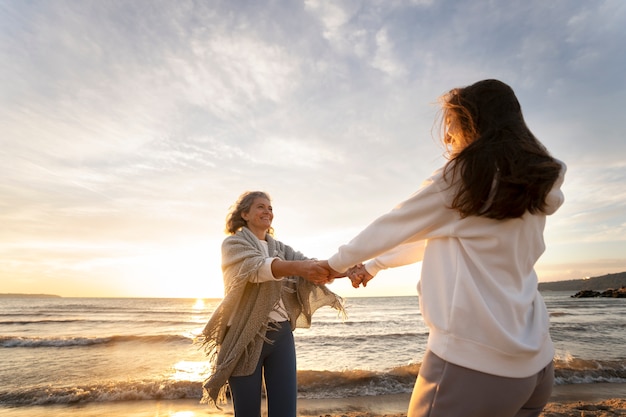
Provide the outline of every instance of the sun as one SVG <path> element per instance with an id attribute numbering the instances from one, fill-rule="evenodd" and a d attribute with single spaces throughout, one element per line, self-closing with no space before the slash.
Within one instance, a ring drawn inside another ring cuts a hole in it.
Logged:
<path id="1" fill-rule="evenodd" d="M 192 308 L 193 310 L 198 311 L 203 311 L 205 306 L 205 304 L 204 299 L 197 299 Z"/>

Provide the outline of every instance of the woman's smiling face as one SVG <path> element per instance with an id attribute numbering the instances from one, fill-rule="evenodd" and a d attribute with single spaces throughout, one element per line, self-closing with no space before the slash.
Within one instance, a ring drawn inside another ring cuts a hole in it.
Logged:
<path id="1" fill-rule="evenodd" d="M 256 197 L 247 213 L 242 213 L 242 217 L 247 223 L 247 227 L 260 239 L 264 240 L 266 232 L 270 229 L 273 218 L 273 210 L 270 201 L 266 198 Z"/>

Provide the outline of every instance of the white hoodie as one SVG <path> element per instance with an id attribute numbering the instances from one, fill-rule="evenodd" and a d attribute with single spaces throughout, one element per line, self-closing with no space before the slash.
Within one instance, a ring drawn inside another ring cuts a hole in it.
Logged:
<path id="1" fill-rule="evenodd" d="M 440 169 L 429 178 L 415 194 L 372 223 L 328 260 L 329 264 L 334 270 L 343 272 L 354 265 L 367 260 L 366 268 L 372 276 L 384 269 L 422 261 L 421 278 L 418 285 L 420 308 L 424 320 L 430 331 L 427 347 L 439 357 L 454 364 L 498 376 L 521 378 L 536 374 L 553 359 L 554 349 L 549 333 L 549 315 L 537 287 L 538 283 L 534 265 L 545 249 L 543 234 L 546 217 L 544 213 L 528 214 L 516 219 L 498 220 L 475 216 L 461 218 L 456 210 L 450 209 L 452 192 Z M 560 175 L 547 198 L 547 214 L 553 214 L 565 200 L 560 189 L 566 169 L 564 163 Z"/>

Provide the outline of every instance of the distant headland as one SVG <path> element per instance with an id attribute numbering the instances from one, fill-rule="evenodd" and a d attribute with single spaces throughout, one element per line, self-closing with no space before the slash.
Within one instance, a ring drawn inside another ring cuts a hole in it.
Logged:
<path id="1" fill-rule="evenodd" d="M 62 297 L 58 295 L 44 294 L 35 294 L 13 293 L 0 293 L 0 298 L 60 298 Z"/>
<path id="2" fill-rule="evenodd" d="M 610 274 L 590 278 L 571 280 L 539 283 L 538 287 L 540 291 L 571 291 L 586 297 L 593 296 L 601 296 L 602 293 L 611 290 L 617 294 L 621 292 L 620 290 L 626 287 L 626 272 Z"/>

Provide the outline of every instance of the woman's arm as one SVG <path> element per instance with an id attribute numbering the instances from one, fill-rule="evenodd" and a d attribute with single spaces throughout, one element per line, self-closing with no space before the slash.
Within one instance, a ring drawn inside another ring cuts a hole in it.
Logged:
<path id="1" fill-rule="evenodd" d="M 300 276 L 316 284 L 323 284 L 327 282 L 329 278 L 328 270 L 319 265 L 317 261 L 313 260 L 297 260 L 289 261 L 276 258 L 271 262 L 271 271 L 274 277 L 279 278 L 290 276 Z"/>
<path id="2" fill-rule="evenodd" d="M 377 267 L 406 265 L 409 258 L 413 262 L 419 261 L 420 253 L 419 244 L 413 247 L 404 245 L 417 243 L 440 233 L 456 218 L 455 212 L 447 208 L 442 191 L 442 187 L 447 187 L 440 172 L 424 182 L 421 188 L 408 199 L 398 205 L 394 209 L 375 220 L 347 244 L 340 246 L 336 254 L 327 259 L 329 266 L 336 271 L 343 272 L 353 265 L 378 257 L 383 262 Z M 369 263 L 366 268 L 370 273 L 376 272 Z"/>

